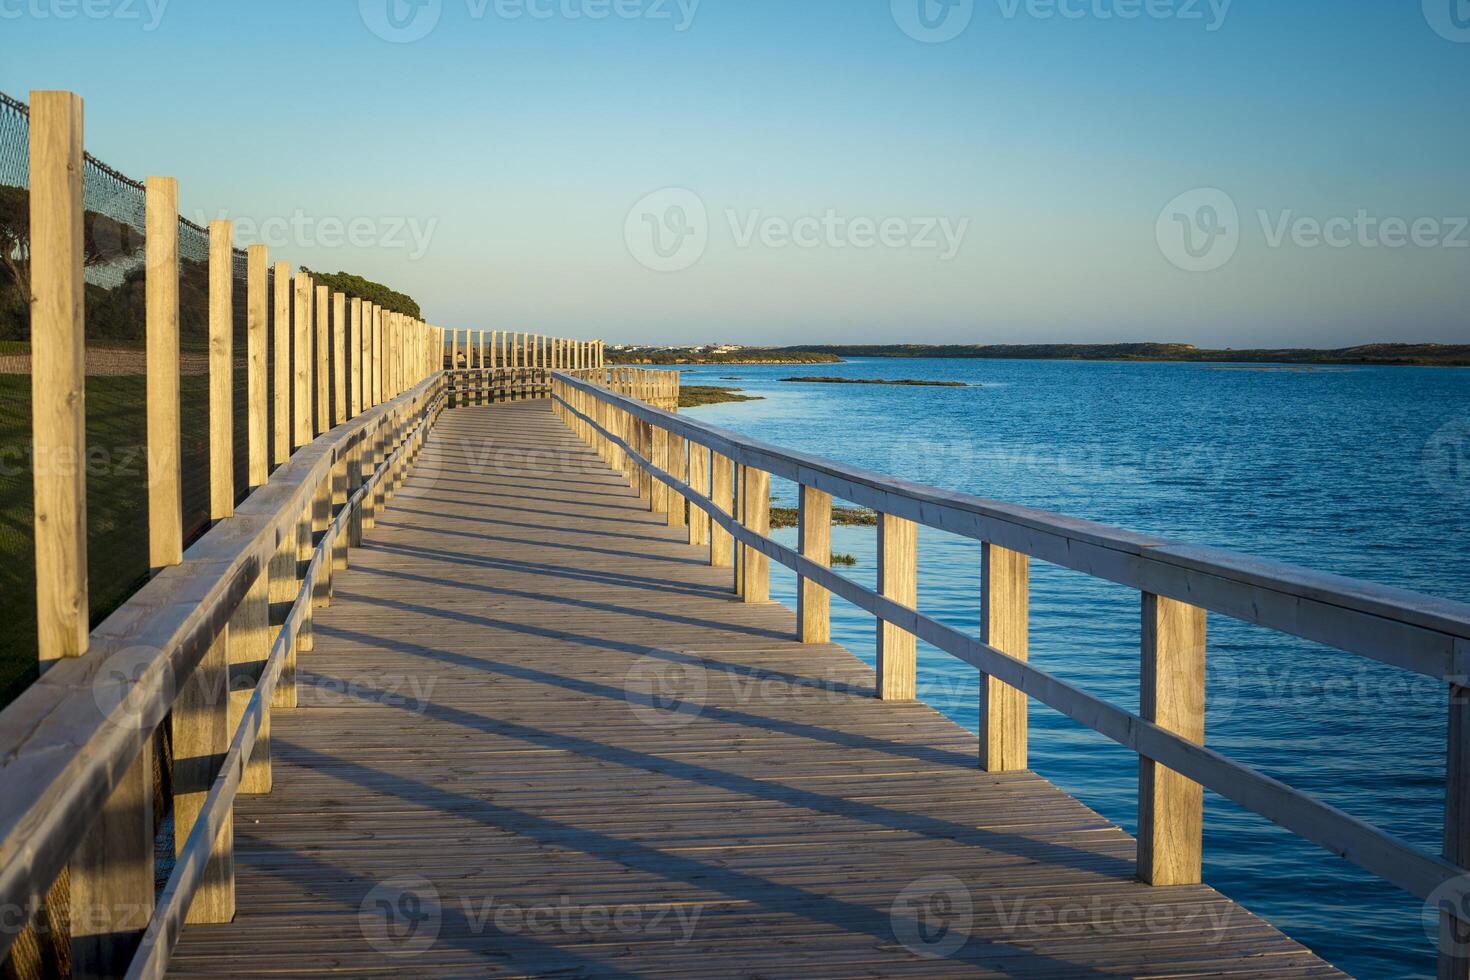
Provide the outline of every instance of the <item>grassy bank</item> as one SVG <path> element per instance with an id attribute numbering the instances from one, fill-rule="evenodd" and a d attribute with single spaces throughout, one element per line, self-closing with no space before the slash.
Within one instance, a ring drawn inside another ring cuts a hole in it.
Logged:
<path id="1" fill-rule="evenodd" d="M 690 408 L 716 404 L 762 400 L 761 396 L 755 396 L 742 394 L 742 389 L 717 386 L 682 386 L 680 390 L 679 408 Z"/>

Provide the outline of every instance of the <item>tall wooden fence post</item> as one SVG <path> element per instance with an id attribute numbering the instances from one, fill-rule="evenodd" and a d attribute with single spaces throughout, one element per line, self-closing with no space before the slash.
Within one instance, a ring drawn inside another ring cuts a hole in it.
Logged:
<path id="1" fill-rule="evenodd" d="M 823 567 L 830 567 L 831 551 L 831 522 L 832 500 L 831 495 L 814 487 L 802 485 L 800 489 L 798 521 L 799 550 L 804 557 Z M 797 597 L 798 607 L 799 640 L 804 644 L 830 643 L 830 595 L 825 588 L 808 578 L 799 576 Z"/>
<path id="2" fill-rule="evenodd" d="M 350 309 L 350 331 L 349 344 L 352 366 L 349 385 L 350 389 L 350 417 L 355 418 L 363 411 L 363 332 L 363 303 L 360 297 L 352 297 Z"/>
<path id="3" fill-rule="evenodd" d="M 348 420 L 347 365 L 347 346 L 346 295 L 340 292 L 335 292 L 332 297 L 333 367 L 333 405 L 334 411 L 333 424 L 338 426 Z"/>
<path id="4" fill-rule="evenodd" d="M 273 338 L 274 362 L 273 412 L 274 416 L 273 434 L 274 444 L 272 457 L 275 465 L 282 465 L 288 461 L 293 449 L 293 423 L 292 400 L 295 386 L 292 359 L 294 336 L 292 325 L 292 306 L 293 286 L 289 263 L 279 262 L 274 265 L 273 281 L 274 296 Z"/>
<path id="5" fill-rule="evenodd" d="M 982 599 L 981 640 L 1021 661 L 1028 659 L 1029 556 L 984 541 L 982 545 Z M 989 772 L 1024 771 L 1028 765 L 1027 697 L 1023 692 L 982 673 L 979 678 L 980 767 Z"/>
<path id="6" fill-rule="evenodd" d="M 268 251 L 265 245 L 252 245 L 247 248 L 247 382 L 247 463 L 248 485 L 252 489 L 265 485 L 269 477 L 269 427 L 271 407 L 268 386 L 267 358 L 269 309 L 268 282 Z"/>
<path id="7" fill-rule="evenodd" d="M 312 285 L 310 277 L 299 271 L 294 278 L 293 333 L 293 449 L 307 445 L 313 440 L 312 421 L 312 315 Z"/>
<path id="8" fill-rule="evenodd" d="M 179 229 L 176 180 L 154 176 L 146 181 L 146 289 L 147 430 L 148 434 L 150 563 L 154 571 L 180 563 L 182 556 L 179 341 Z"/>
<path id="9" fill-rule="evenodd" d="M 83 656 L 88 649 L 89 617 L 87 565 L 84 296 L 83 103 L 74 93 L 60 91 L 30 92 L 30 199 L 33 482 L 38 654 L 42 671 L 60 659 Z M 89 978 L 116 975 L 124 970 L 152 910 L 151 755 L 146 748 L 108 799 L 70 862 L 70 910 L 51 909 L 49 921 L 70 919 L 72 976 Z"/>
<path id="10" fill-rule="evenodd" d="M 887 514 L 879 514 L 878 591 L 885 597 L 912 608 L 917 606 L 917 528 L 914 522 Z M 877 625 L 877 668 L 879 697 L 884 700 L 911 701 L 916 698 L 916 639 L 914 635 L 879 617 Z"/>
<path id="11" fill-rule="evenodd" d="M 234 318 L 232 221 L 214 219 L 209 225 L 208 365 L 209 369 L 210 493 L 212 521 L 232 518 L 234 511 L 234 444 L 233 377 L 234 369 L 233 326 Z"/>
<path id="12" fill-rule="evenodd" d="M 330 316 L 330 296 L 328 287 L 318 284 L 315 288 L 315 376 L 316 380 L 315 397 L 315 434 L 320 435 L 330 429 L 331 393 L 329 320 Z"/>
<path id="13" fill-rule="evenodd" d="M 1160 596 L 1143 593 L 1140 716 L 1192 742 L 1204 744 L 1206 641 L 1206 614 L 1203 609 Z M 1159 886 L 1201 883 L 1203 787 L 1149 759 L 1140 757 L 1138 847 L 1138 876 L 1142 881 Z"/>

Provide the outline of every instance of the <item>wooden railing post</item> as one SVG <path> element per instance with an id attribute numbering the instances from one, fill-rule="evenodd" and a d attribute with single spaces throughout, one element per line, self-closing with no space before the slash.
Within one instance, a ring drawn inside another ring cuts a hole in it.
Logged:
<path id="1" fill-rule="evenodd" d="M 146 181 L 146 334 L 150 563 L 154 571 L 180 563 L 182 556 L 179 340 L 179 230 L 176 180 L 154 176 Z"/>
<path id="2" fill-rule="evenodd" d="M 770 536 L 770 475 L 766 471 L 747 466 L 742 468 L 744 476 L 742 493 L 743 527 L 761 536 Z M 753 547 L 744 546 L 742 562 L 743 582 L 742 596 L 746 603 L 763 603 L 769 601 L 770 559 L 766 554 Z"/>
<path id="3" fill-rule="evenodd" d="M 289 263 L 279 262 L 274 265 L 273 297 L 274 317 L 272 342 L 274 351 L 273 430 L 274 443 L 272 457 L 273 463 L 278 466 L 287 462 L 293 450 L 293 416 L 291 406 L 294 387 L 294 373 L 292 365 L 292 353 L 294 341 L 291 319 L 292 309 L 292 280 Z"/>
<path id="4" fill-rule="evenodd" d="M 252 245 L 247 248 L 247 416 L 248 420 L 247 443 L 247 470 L 249 486 L 252 490 L 266 484 L 269 477 L 269 440 L 270 398 L 267 373 L 268 315 L 270 299 L 267 288 L 268 272 L 268 251 L 265 245 Z"/>
<path id="5" fill-rule="evenodd" d="M 912 521 L 886 514 L 879 514 L 878 593 L 911 608 L 917 607 L 917 527 Z M 912 701 L 916 696 L 916 639 L 914 635 L 881 618 L 877 622 L 877 659 L 878 693 L 881 700 Z"/>
<path id="6" fill-rule="evenodd" d="M 982 602 L 981 635 L 982 641 L 1022 661 L 1028 658 L 1029 556 L 984 541 L 982 545 Z M 1028 705 L 1025 693 L 982 673 L 979 677 L 979 697 L 980 767 L 987 772 L 1024 771 L 1028 766 Z"/>
<path id="7" fill-rule="evenodd" d="M 733 516 L 733 463 L 730 458 L 717 452 L 712 454 L 712 468 L 713 504 L 723 513 Z M 712 567 L 727 568 L 733 566 L 733 536 L 723 527 L 711 521 L 710 536 L 710 563 Z"/>
<path id="8" fill-rule="evenodd" d="M 1201 608 L 1144 592 L 1142 598 L 1141 717 L 1194 743 L 1204 744 L 1206 643 L 1206 612 Z M 1201 882 L 1203 805 L 1201 785 L 1151 760 L 1140 757 L 1138 847 L 1137 873 L 1141 881 L 1158 886 L 1196 884 Z"/>
<path id="9" fill-rule="evenodd" d="M 652 447 L 651 462 L 654 467 L 667 472 L 669 468 L 669 434 L 661 427 L 651 426 Z M 655 514 L 664 514 L 668 512 L 669 491 L 662 479 L 656 479 L 652 482 L 650 508 Z"/>
<path id="10" fill-rule="evenodd" d="M 707 497 L 711 495 L 711 466 L 710 449 L 692 440 L 689 444 L 689 486 L 695 491 Z M 707 512 L 700 508 L 691 504 L 689 508 L 688 543 L 692 546 L 706 546 L 709 542 L 711 521 Z"/>
<path id="11" fill-rule="evenodd" d="M 668 439 L 669 466 L 668 471 L 675 478 L 687 484 L 689 477 L 689 442 L 684 438 L 670 433 Z M 667 503 L 668 523 L 670 527 L 684 527 L 688 522 L 687 514 L 688 504 L 682 495 L 670 488 Z"/>
<path id="12" fill-rule="evenodd" d="M 233 345 L 233 267 L 232 222 L 225 220 L 213 220 L 209 225 L 208 309 L 210 476 L 211 519 L 217 521 L 233 517 L 235 492 L 234 476 Z"/>
<path id="13" fill-rule="evenodd" d="M 803 556 L 825 568 L 830 567 L 831 551 L 831 520 L 832 496 L 814 487 L 801 485 L 798 512 L 798 548 Z M 816 582 L 804 577 L 799 577 L 797 595 L 798 609 L 799 641 L 810 644 L 830 642 L 830 593 Z"/>

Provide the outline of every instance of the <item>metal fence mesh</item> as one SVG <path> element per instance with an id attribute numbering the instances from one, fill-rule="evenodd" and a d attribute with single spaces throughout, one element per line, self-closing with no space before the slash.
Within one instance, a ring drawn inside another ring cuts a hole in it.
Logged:
<path id="1" fill-rule="evenodd" d="M 0 94 L 0 620 L 6 627 L 0 631 L 0 705 L 7 703 L 35 678 L 37 669 L 32 490 L 30 459 L 31 431 L 29 348 L 29 121 L 26 106 Z"/>
<path id="2" fill-rule="evenodd" d="M 183 538 L 186 546 L 207 531 L 210 522 L 209 399 L 208 353 L 209 349 L 208 311 L 209 307 L 209 237 L 206 230 L 182 218 L 179 222 L 179 338 L 181 453 L 180 461 Z"/>
<path id="3" fill-rule="evenodd" d="M 82 174 L 85 217 L 85 302 L 87 473 L 89 608 L 93 627 L 113 611 L 147 579 L 149 571 L 148 536 L 146 377 L 145 195 L 143 186 L 88 157 Z"/>
<path id="4" fill-rule="evenodd" d="M 248 373 L 248 256 L 245 250 L 235 249 L 232 256 L 232 377 L 233 454 L 234 492 L 235 502 L 239 504 L 249 492 L 248 464 L 249 456 Z"/>

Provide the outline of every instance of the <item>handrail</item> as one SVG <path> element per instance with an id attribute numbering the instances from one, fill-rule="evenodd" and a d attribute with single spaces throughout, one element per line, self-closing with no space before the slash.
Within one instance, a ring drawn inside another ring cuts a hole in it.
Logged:
<path id="1" fill-rule="evenodd" d="M 633 481 L 650 480 L 666 487 L 673 501 L 688 501 L 691 526 L 696 510 L 752 554 L 779 562 L 807 581 L 977 668 L 988 677 L 1036 699 L 1193 783 L 1194 804 L 1164 801 L 1175 840 L 1145 839 L 1141 778 L 1139 875 L 1156 884 L 1186 883 L 1199 877 L 1160 882 L 1144 872 L 1145 863 L 1191 855 L 1198 866 L 1200 786 L 1210 789 L 1440 908 L 1442 921 L 1470 907 L 1470 876 L 1459 860 L 1425 853 L 1391 834 L 1203 745 L 1203 613 L 1199 618 L 1198 646 L 1172 666 L 1198 673 L 1196 718 L 1149 718 L 1123 710 L 1026 662 L 1025 658 L 948 626 L 887 593 L 881 577 L 876 591 L 831 570 L 825 561 L 769 539 L 761 525 L 766 493 L 751 494 L 747 511 L 731 506 L 731 488 L 706 482 L 721 460 L 787 478 L 808 491 L 830 494 L 877 510 L 881 535 L 893 516 L 1134 587 L 1149 594 L 1275 629 L 1446 680 L 1450 687 L 1451 738 L 1446 811 L 1447 855 L 1462 832 L 1456 800 L 1470 783 L 1457 742 L 1467 728 L 1453 723 L 1465 700 L 1463 664 L 1470 649 L 1470 606 L 1219 550 L 1199 548 L 1046 512 L 936 489 L 776 446 L 715 426 L 678 416 L 559 372 L 554 400 L 567 422 L 613 464 L 626 466 Z M 1445 939 L 1441 956 L 1461 962 L 1464 952 L 1457 939 Z M 694 446 L 709 451 L 715 466 L 695 465 Z M 691 447 L 687 459 L 669 445 L 676 439 Z M 880 640 L 879 690 L 886 690 L 886 679 Z M 1463 937 L 1463 925 L 1442 934 Z M 1025 739 L 1023 704 L 1018 737 Z M 801 538 L 810 532 L 803 512 Z M 747 570 L 743 590 L 753 589 Z M 982 753 L 990 735 L 982 729 Z M 659 510 L 657 492 L 647 495 Z M 1187 730 L 1197 720 L 1197 737 Z"/>
<path id="2" fill-rule="evenodd" d="M 0 777 L 8 788 L 0 797 L 0 902 L 12 908 L 34 908 L 83 841 L 103 808 L 210 649 L 283 545 L 294 549 L 300 521 L 330 490 L 351 456 L 369 437 L 381 439 L 383 456 L 315 544 L 308 573 L 301 579 L 291 612 L 272 645 L 268 666 L 233 739 L 227 762 L 208 795 L 153 922 L 165 929 L 166 944 L 155 942 L 147 960 L 161 969 L 230 807 L 275 682 L 316 597 L 324 557 L 329 562 L 342 546 L 341 533 L 358 516 L 363 500 L 397 472 L 444 402 L 444 375 L 439 372 L 394 399 L 368 410 L 301 448 L 237 509 L 236 516 L 217 525 L 186 552 L 182 563 L 163 570 L 93 632 L 87 654 L 58 662 L 0 714 Z M 16 937 L 0 935 L 0 953 Z"/>
<path id="3" fill-rule="evenodd" d="M 737 462 L 803 485 L 814 486 L 853 503 L 958 535 L 994 542 L 1044 561 L 1147 592 L 1165 596 L 1446 681 L 1470 677 L 1470 605 L 1215 548 L 1187 544 L 1040 510 L 939 489 L 767 443 L 723 428 L 669 413 L 622 396 L 612 395 L 613 405 L 685 439 L 692 439 Z M 603 397 L 603 390 L 559 373 L 578 389 Z"/>

